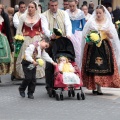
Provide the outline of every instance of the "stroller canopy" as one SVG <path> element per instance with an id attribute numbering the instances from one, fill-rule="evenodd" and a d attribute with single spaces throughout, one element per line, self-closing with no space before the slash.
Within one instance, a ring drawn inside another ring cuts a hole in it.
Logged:
<path id="1" fill-rule="evenodd" d="M 61 38 L 56 39 L 54 43 L 52 51 L 54 60 L 55 60 L 59 57 L 61 56 L 65 56 L 73 61 L 74 61 L 75 57 L 75 55 L 74 48 L 72 43 L 68 38 L 64 37 L 59 37 Z"/>

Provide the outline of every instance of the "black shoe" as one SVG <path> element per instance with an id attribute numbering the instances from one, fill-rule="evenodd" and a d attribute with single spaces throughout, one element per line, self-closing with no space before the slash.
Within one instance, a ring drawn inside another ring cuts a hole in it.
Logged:
<path id="1" fill-rule="evenodd" d="M 19 90 L 19 94 L 22 95 L 20 96 L 24 98 L 25 96 L 25 92 L 24 91 L 20 91 L 20 88 Z"/>
<path id="2" fill-rule="evenodd" d="M 52 88 L 48 87 L 45 87 L 47 91 L 47 95 L 48 94 L 51 92 Z"/>
<path id="3" fill-rule="evenodd" d="M 91 92 L 95 95 L 99 94 L 97 93 L 99 92 L 94 90 Z"/>
<path id="4" fill-rule="evenodd" d="M 102 92 L 98 92 L 97 90 L 97 95 L 103 95 L 103 93 Z"/>
<path id="5" fill-rule="evenodd" d="M 49 87 L 48 92 L 49 97 L 52 97 L 53 93 L 53 89 L 51 87 L 50 89 Z"/>
<path id="6" fill-rule="evenodd" d="M 48 95 L 49 93 L 49 87 L 45 87 L 47 92 Z"/>
<path id="7" fill-rule="evenodd" d="M 28 98 L 33 99 L 34 99 L 33 93 L 29 93 L 31 94 L 28 94 Z"/>

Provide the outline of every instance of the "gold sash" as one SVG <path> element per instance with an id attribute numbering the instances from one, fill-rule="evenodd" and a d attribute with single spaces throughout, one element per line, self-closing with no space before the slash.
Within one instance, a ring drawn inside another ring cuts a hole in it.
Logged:
<path id="1" fill-rule="evenodd" d="M 100 32 L 101 40 L 108 40 L 108 36 L 107 36 L 106 32 L 101 30 Z"/>

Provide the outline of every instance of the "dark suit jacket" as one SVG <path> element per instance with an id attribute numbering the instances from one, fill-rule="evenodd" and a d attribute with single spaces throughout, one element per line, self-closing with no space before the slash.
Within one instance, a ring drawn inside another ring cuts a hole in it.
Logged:
<path id="1" fill-rule="evenodd" d="M 113 11 L 114 23 L 120 19 L 120 9 L 117 9 Z"/>

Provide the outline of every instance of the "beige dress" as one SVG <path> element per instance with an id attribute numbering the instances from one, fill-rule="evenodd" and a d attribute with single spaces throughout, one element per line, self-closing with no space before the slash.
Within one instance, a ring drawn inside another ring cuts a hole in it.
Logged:
<path id="1" fill-rule="evenodd" d="M 20 51 L 20 52 L 17 59 L 16 66 L 16 72 L 18 73 L 16 73 L 18 77 L 23 78 L 24 78 L 24 76 L 21 62 L 24 57 L 24 54 L 25 50 L 28 46 L 30 44 L 36 41 L 40 41 L 41 39 L 41 23 L 40 16 L 38 17 L 39 16 L 34 16 L 33 21 L 33 23 L 30 23 L 28 18 L 26 17 L 28 16 L 22 15 L 20 18 L 20 24 L 17 30 L 17 34 L 21 34 L 23 35 L 25 39 Z M 44 71 L 45 67 L 42 67 L 38 66 L 37 69 L 36 74 L 36 78 L 40 78 L 45 76 L 45 72 Z"/>

